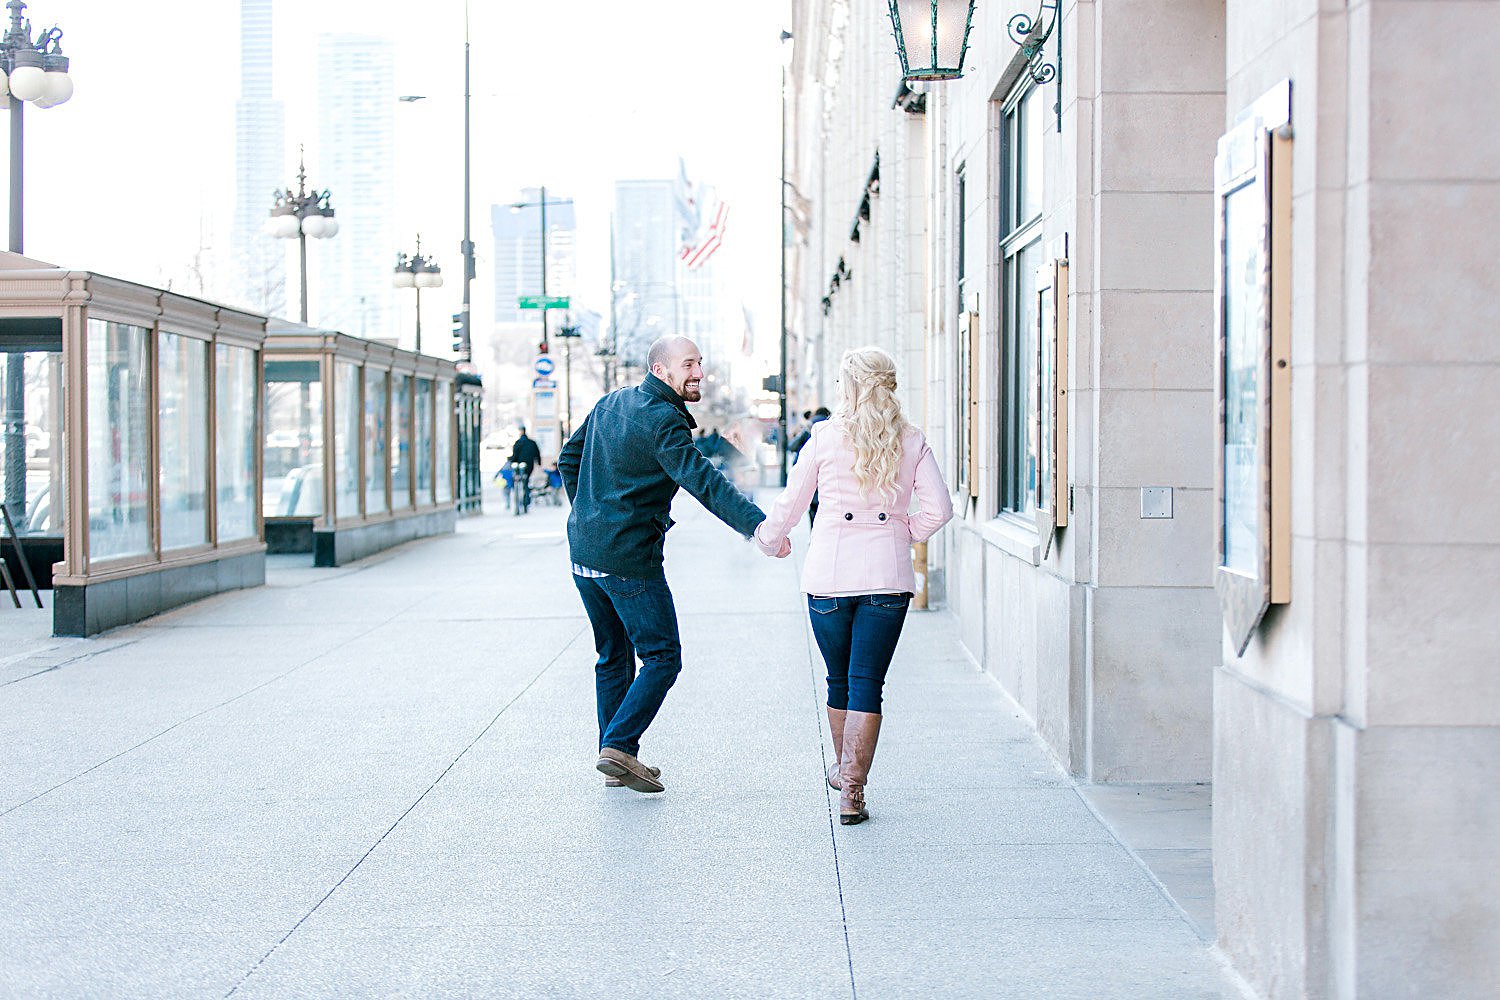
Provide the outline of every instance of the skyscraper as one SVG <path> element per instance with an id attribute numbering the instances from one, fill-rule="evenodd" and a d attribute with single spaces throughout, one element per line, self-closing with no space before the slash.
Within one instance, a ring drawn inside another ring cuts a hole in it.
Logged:
<path id="1" fill-rule="evenodd" d="M 707 357 L 717 350 L 719 288 L 711 252 L 695 268 L 685 265 L 680 251 L 701 243 L 707 231 L 699 212 L 717 205 L 711 189 L 687 184 L 685 172 L 678 180 L 617 180 L 613 239 L 617 350 L 623 361 L 640 364 L 650 343 L 663 334 L 676 333 L 694 339 Z"/>
<path id="2" fill-rule="evenodd" d="M 513 209 L 507 205 L 492 205 L 491 210 L 494 248 L 495 322 L 502 323 L 537 321 L 536 311 L 518 309 L 519 296 L 541 294 L 541 221 L 539 207 Z M 576 228 L 573 204 L 551 204 L 566 198 L 549 191 L 547 211 L 547 293 L 553 295 L 572 295 L 575 289 L 576 271 Z M 541 189 L 527 188 L 522 191 L 520 203 L 540 203 Z"/>
<path id="3" fill-rule="evenodd" d="M 273 99 L 272 56 L 272 0 L 241 0 L 241 71 L 240 94 L 236 104 L 236 204 L 231 242 L 237 299 L 247 306 L 269 313 L 281 313 L 286 299 L 285 243 L 265 235 L 262 228 L 272 204 L 274 191 L 285 184 L 284 108 L 281 102 Z"/>
<path id="4" fill-rule="evenodd" d="M 324 34 L 319 38 L 318 57 L 319 86 L 317 168 L 309 171 L 312 184 L 328 189 L 341 227 L 337 236 L 310 248 L 312 322 L 362 337 L 395 337 L 396 329 L 391 275 L 397 249 L 394 226 L 395 180 L 394 175 L 395 59 L 393 43 L 384 37 L 358 34 Z"/>
<path id="5" fill-rule="evenodd" d="M 679 332 L 680 303 L 677 297 L 677 255 L 680 243 L 679 213 L 673 180 L 622 180 L 616 182 L 613 243 L 616 316 L 617 351 L 623 362 L 642 363 L 651 341 L 664 334 Z"/>

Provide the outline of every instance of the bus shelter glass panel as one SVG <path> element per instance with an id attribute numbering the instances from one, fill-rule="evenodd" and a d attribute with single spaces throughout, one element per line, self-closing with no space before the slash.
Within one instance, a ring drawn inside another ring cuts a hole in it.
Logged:
<path id="1" fill-rule="evenodd" d="M 8 352 L 4 361 L 4 378 L 0 380 L 0 401 L 6 432 L 3 440 L 4 470 L 4 500 L 19 535 L 61 536 L 63 532 L 66 456 L 63 422 L 63 367 L 60 336 L 55 348 Z"/>
<path id="2" fill-rule="evenodd" d="M 416 501 L 419 506 L 430 505 L 434 501 L 433 482 L 433 404 L 432 381 L 418 377 L 415 381 L 415 432 L 413 446 L 416 476 Z"/>
<path id="3" fill-rule="evenodd" d="M 257 420 L 256 415 L 256 353 L 251 349 L 222 344 L 216 346 L 216 480 L 217 538 L 220 543 L 257 537 L 255 494 Z"/>
<path id="4" fill-rule="evenodd" d="M 453 498 L 453 440 L 454 415 L 452 397 L 452 383 L 440 380 L 436 387 L 436 498 L 439 503 L 451 502 Z"/>
<path id="5" fill-rule="evenodd" d="M 361 368 L 350 362 L 340 361 L 336 363 L 335 401 L 335 467 L 336 487 L 335 494 L 336 516 L 340 518 L 359 517 L 362 485 L 360 466 L 360 448 L 362 428 L 361 389 L 362 383 Z"/>
<path id="6" fill-rule="evenodd" d="M 318 360 L 268 361 L 266 365 L 266 432 L 263 491 L 264 515 L 268 517 L 316 517 L 322 515 L 324 490 L 323 418 L 324 396 Z"/>
<path id="7" fill-rule="evenodd" d="M 190 337 L 162 331 L 159 338 L 159 481 L 162 550 L 202 545 L 208 543 L 208 397 L 207 342 Z"/>
<path id="8" fill-rule="evenodd" d="M 150 330 L 133 325 L 89 319 L 87 340 L 89 560 L 151 553 L 148 484 L 150 422 L 152 418 L 150 392 Z"/>
<path id="9" fill-rule="evenodd" d="M 392 506 L 396 509 L 409 509 L 412 505 L 412 449 L 411 426 L 412 415 L 411 392 L 412 377 L 401 374 L 392 376 L 392 423 L 391 427 L 392 469 Z"/>
<path id="10" fill-rule="evenodd" d="M 367 367 L 365 374 L 365 514 L 369 515 L 388 512 L 390 508 L 387 490 L 390 433 L 388 423 L 387 371 Z"/>

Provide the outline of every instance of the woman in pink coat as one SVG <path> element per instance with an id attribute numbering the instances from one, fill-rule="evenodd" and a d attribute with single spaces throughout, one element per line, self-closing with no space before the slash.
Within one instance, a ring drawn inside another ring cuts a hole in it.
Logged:
<path id="1" fill-rule="evenodd" d="M 790 476 L 788 485 L 756 532 L 756 540 L 766 554 L 782 556 L 790 551 L 788 534 L 817 492 L 820 502 L 800 583 L 808 599 L 813 632 L 827 667 L 827 710 L 837 761 L 829 770 L 828 782 L 840 791 L 840 823 L 854 825 L 868 818 L 863 793 L 880 730 L 882 688 L 915 586 L 910 545 L 931 538 L 953 515 L 950 497 L 923 434 L 905 421 L 896 397 L 896 367 L 890 356 L 875 347 L 846 351 L 841 362 L 838 406 L 832 418 L 815 426 Z"/>

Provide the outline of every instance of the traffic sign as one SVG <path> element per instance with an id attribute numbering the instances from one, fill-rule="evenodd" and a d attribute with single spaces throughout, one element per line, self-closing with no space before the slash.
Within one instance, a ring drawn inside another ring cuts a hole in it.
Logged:
<path id="1" fill-rule="evenodd" d="M 534 370 L 540 375 L 545 376 L 549 375 L 554 371 L 555 363 L 550 357 L 542 356 L 536 359 L 534 365 Z"/>
<path id="2" fill-rule="evenodd" d="M 522 309 L 551 309 L 558 308 L 563 309 L 570 308 L 570 296 L 553 296 L 529 295 L 518 297 L 518 307 Z"/>
<path id="3" fill-rule="evenodd" d="M 558 387 L 556 380 L 545 377 L 538 377 L 533 379 L 532 385 L 534 389 L 541 389 L 554 390 Z"/>

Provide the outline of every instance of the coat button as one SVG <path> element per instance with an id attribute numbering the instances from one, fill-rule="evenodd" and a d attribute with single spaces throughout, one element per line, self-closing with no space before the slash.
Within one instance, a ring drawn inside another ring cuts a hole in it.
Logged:
<path id="1" fill-rule="evenodd" d="M 844 514 L 846 521 L 853 521 L 853 516 L 852 512 Z"/>
<path id="2" fill-rule="evenodd" d="M 879 513 L 879 521 L 885 521 L 887 516 L 885 513 Z"/>

